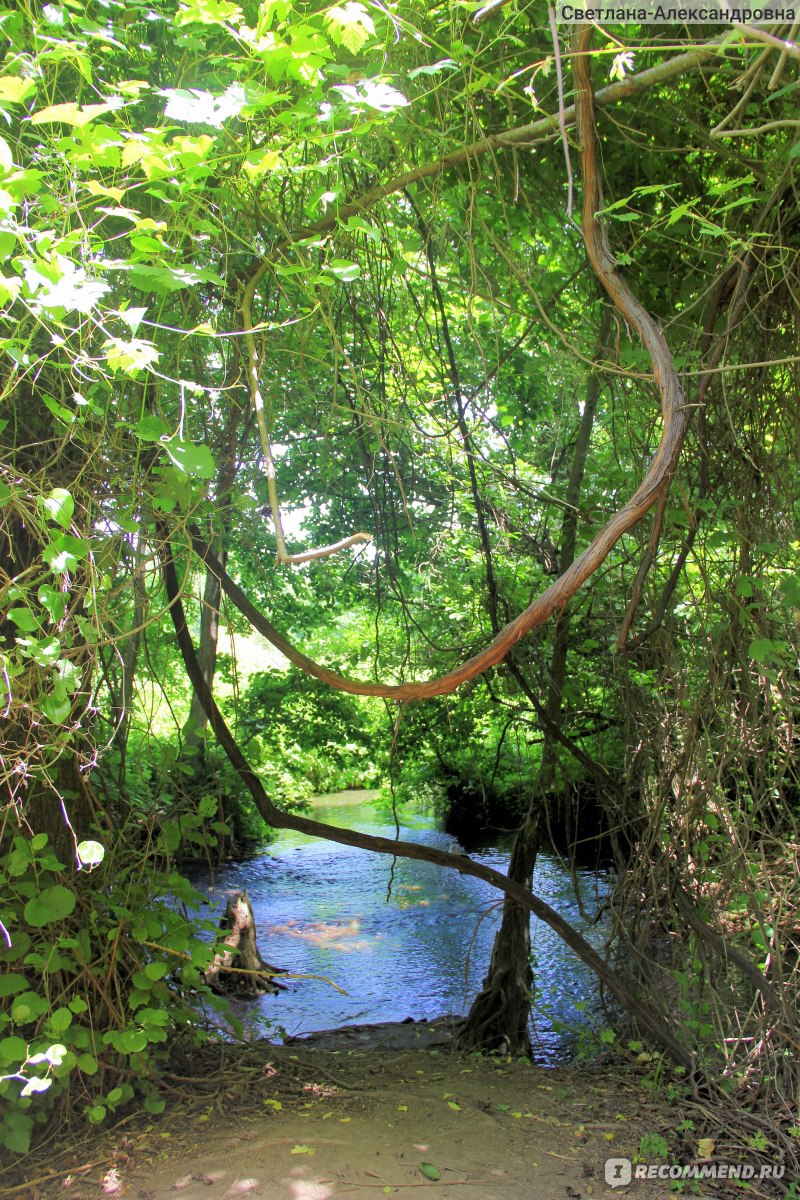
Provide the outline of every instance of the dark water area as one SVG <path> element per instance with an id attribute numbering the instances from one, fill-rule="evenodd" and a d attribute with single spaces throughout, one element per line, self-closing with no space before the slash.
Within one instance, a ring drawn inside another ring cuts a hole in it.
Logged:
<path id="1" fill-rule="evenodd" d="M 391 858 L 281 830 L 276 839 L 257 859 L 225 866 L 215 879 L 195 876 L 195 883 L 222 909 L 229 894 L 246 889 L 253 905 L 260 951 L 269 962 L 295 973 L 326 976 L 347 992 L 344 996 L 323 980 L 289 980 L 288 991 L 237 1007 L 240 1018 L 256 1032 L 260 1017 L 273 1024 L 263 1033 L 274 1038 L 276 1024 L 290 1036 L 351 1024 L 428 1019 L 447 1014 L 464 1014 L 484 980 L 500 915 L 499 894 L 486 882 L 422 862 Z M 545 924 L 531 923 L 537 995 L 533 1034 L 535 1058 L 544 1064 L 564 1061 L 573 1049 L 576 1033 L 598 1009 L 596 978 Z M 396 836 L 392 817 L 370 804 L 376 793 L 348 792 L 316 800 L 313 814 L 318 820 L 387 837 Z M 537 893 L 599 946 L 602 934 L 581 916 L 568 869 L 553 855 L 540 855 L 533 884 Z M 457 852 L 461 846 L 429 817 L 402 813 L 400 838 Z M 590 916 L 598 909 L 607 884 L 602 873 L 579 869 L 576 875 L 585 912 Z M 506 872 L 509 846 L 494 844 L 471 850 L 471 858 Z"/>

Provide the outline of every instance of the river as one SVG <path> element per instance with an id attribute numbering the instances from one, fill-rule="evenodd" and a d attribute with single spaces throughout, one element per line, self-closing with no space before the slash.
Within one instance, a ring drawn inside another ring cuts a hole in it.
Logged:
<path id="1" fill-rule="evenodd" d="M 323 980 L 295 980 L 278 996 L 269 995 L 239 1013 L 251 1027 L 256 1014 L 270 1024 L 261 1033 L 294 1035 L 351 1024 L 419 1019 L 466 1012 L 486 973 L 500 911 L 497 892 L 483 881 L 421 861 L 399 860 L 281 830 L 264 852 L 248 862 L 227 864 L 217 876 L 195 881 L 221 907 L 230 893 L 246 889 L 253 905 L 260 951 L 267 960 L 291 972 L 325 976 L 347 992 L 343 995 Z M 546 925 L 534 920 L 532 931 L 536 994 L 533 1030 L 534 1055 L 542 1063 L 562 1061 L 571 1053 L 577 1031 L 598 1007 L 595 977 Z M 372 805 L 377 792 L 361 791 L 322 797 L 314 802 L 315 819 L 388 837 L 396 836 L 391 816 Z M 601 936 L 580 914 L 570 874 L 556 857 L 542 853 L 537 861 L 534 890 L 599 947 Z M 433 818 L 402 812 L 400 837 L 459 851 L 456 840 L 440 830 Z M 576 871 L 586 912 L 595 912 L 606 881 L 594 871 Z M 508 846 L 498 844 L 473 851 L 472 858 L 504 872 L 508 864 Z"/>

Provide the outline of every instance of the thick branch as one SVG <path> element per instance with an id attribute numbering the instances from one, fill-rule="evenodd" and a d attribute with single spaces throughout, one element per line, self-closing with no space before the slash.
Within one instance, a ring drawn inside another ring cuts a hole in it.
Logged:
<path id="1" fill-rule="evenodd" d="M 227 726 L 204 679 L 188 629 L 167 529 L 159 522 L 162 565 L 169 606 L 178 644 L 188 676 L 203 706 L 214 734 L 251 795 L 262 817 L 273 827 L 293 829 L 311 836 L 384 854 L 434 863 L 482 879 L 525 907 L 551 927 L 592 970 L 607 988 L 679 1065 L 691 1071 L 694 1065 L 691 1054 L 666 1025 L 643 1005 L 628 986 L 603 960 L 583 937 L 549 905 L 499 872 L 472 860 L 434 847 L 380 837 L 334 826 L 282 811 L 273 804 Z"/>
<path id="2" fill-rule="evenodd" d="M 463 146 L 422 167 L 415 168 L 369 190 L 313 224 L 294 231 L 290 238 L 279 244 L 278 249 L 285 250 L 287 246 L 305 238 L 330 231 L 341 221 L 363 213 L 388 196 L 402 191 L 410 185 L 425 179 L 437 177 L 462 164 L 486 153 L 522 145 L 531 146 L 559 132 L 562 120 L 568 126 L 576 123 L 577 105 L 567 105 L 563 111 L 516 128 L 490 135 L 471 144 Z M 717 57 L 729 34 L 725 33 L 707 41 L 701 46 L 601 89 L 594 98 L 597 106 L 605 106 L 638 94 L 688 71 L 697 69 L 710 59 Z M 266 261 L 255 269 L 261 278 L 270 267 Z"/>

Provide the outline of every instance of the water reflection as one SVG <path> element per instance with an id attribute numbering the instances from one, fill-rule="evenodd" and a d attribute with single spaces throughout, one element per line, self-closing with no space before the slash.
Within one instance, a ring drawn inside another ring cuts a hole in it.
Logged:
<path id="1" fill-rule="evenodd" d="M 222 907 L 228 894 L 246 888 L 254 908 L 260 949 L 269 961 L 295 973 L 328 976 L 348 993 L 344 996 L 321 980 L 292 980 L 287 991 L 258 1001 L 260 1013 L 294 1035 L 351 1023 L 397 1021 L 466 1012 L 485 975 L 500 912 L 498 893 L 483 881 L 424 862 L 400 860 L 282 830 L 262 856 L 247 863 L 226 865 L 213 885 L 210 879 L 197 881 Z M 560 1025 L 579 1026 L 585 1019 L 582 1006 L 595 1007 L 597 992 L 593 975 L 546 926 L 534 920 L 532 930 L 538 998 L 534 1026 L 534 1047 L 541 1061 L 558 1061 L 567 1053 L 571 1035 L 556 1028 Z M 375 793 L 351 792 L 318 800 L 313 815 L 323 821 L 388 837 L 396 836 L 392 820 L 369 804 Z M 601 935 L 582 918 L 569 874 L 556 858 L 542 855 L 536 866 L 535 891 L 597 944 Z M 437 828 L 433 819 L 403 813 L 400 838 L 459 851 L 457 841 Z M 593 871 L 577 871 L 585 912 L 593 913 L 601 901 L 605 881 Z M 473 853 L 472 857 L 503 872 L 507 867 L 508 849 L 489 845 Z"/>

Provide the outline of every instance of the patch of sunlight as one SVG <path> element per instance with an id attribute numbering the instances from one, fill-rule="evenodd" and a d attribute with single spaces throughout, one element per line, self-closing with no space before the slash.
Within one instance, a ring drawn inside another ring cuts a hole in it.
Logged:
<path id="1" fill-rule="evenodd" d="M 240 680 L 246 680 L 254 673 L 288 669 L 289 660 L 261 635 L 257 633 L 247 635 L 235 634 L 225 627 L 221 627 L 219 635 L 219 648 L 221 652 L 229 654 L 235 659 Z"/>
<path id="2" fill-rule="evenodd" d="M 324 1184 L 306 1181 L 295 1180 L 290 1183 L 290 1190 L 293 1200 L 328 1200 L 333 1194 L 331 1188 Z"/>

